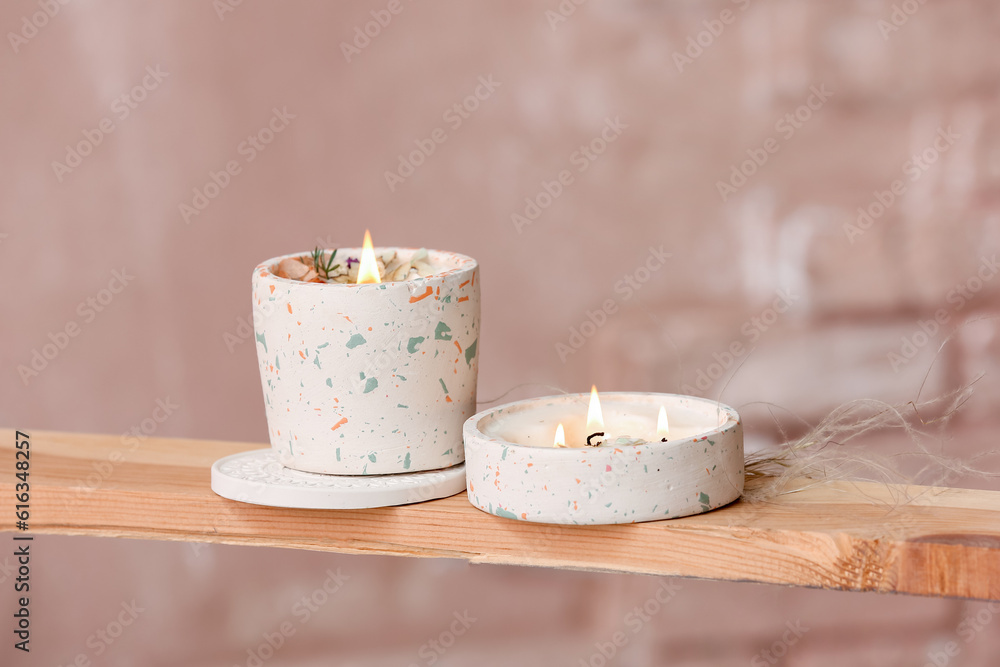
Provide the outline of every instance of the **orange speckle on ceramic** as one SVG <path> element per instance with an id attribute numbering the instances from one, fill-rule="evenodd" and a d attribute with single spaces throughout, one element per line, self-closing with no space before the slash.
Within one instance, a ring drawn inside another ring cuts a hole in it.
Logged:
<path id="1" fill-rule="evenodd" d="M 738 499 L 743 489 L 745 463 L 742 431 L 737 412 L 715 400 L 670 394 L 611 392 L 601 395 L 607 429 L 612 435 L 607 446 L 583 447 L 583 421 L 590 393 L 543 397 L 510 403 L 485 410 L 466 421 L 464 428 L 467 480 L 480 483 L 467 497 L 474 507 L 505 518 L 564 525 L 622 524 L 675 518 L 710 511 Z M 643 432 L 647 415 L 654 425 L 658 409 L 668 412 L 672 439 L 661 440 Z M 552 447 L 552 433 L 557 423 L 567 420 L 567 448 Z M 496 475 L 505 481 L 501 486 L 481 484 Z M 573 425 L 574 413 L 580 423 Z"/>
<path id="2" fill-rule="evenodd" d="M 406 280 L 366 284 L 314 282 L 309 283 L 282 278 L 271 271 L 285 258 L 275 258 L 257 268 L 253 274 L 254 331 L 271 444 L 281 464 L 302 471 L 341 475 L 380 475 L 448 468 L 465 460 L 460 426 L 475 410 L 480 312 L 478 291 L 470 288 L 479 269 L 475 260 L 458 254 L 427 250 L 431 274 Z M 338 248 L 337 260 L 360 256 L 360 248 Z M 418 250 L 393 248 L 403 262 Z M 330 425 L 342 415 L 350 420 L 335 430 Z M 283 305 L 291 317 L 275 317 Z M 382 256 L 389 250 L 381 247 L 375 254 Z"/>
<path id="3" fill-rule="evenodd" d="M 415 303 L 420 301 L 433 294 L 433 289 L 431 286 L 427 286 L 425 291 L 422 295 L 418 296 L 412 296 L 408 299 L 410 303 Z"/>

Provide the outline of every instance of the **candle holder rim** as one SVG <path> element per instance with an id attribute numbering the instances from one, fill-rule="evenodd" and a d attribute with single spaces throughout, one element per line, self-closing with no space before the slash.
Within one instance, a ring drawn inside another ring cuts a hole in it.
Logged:
<path id="1" fill-rule="evenodd" d="M 467 420 L 463 426 L 463 431 L 467 444 L 471 435 L 509 447 L 525 449 L 541 452 L 551 452 L 550 456 L 578 456 L 579 452 L 594 453 L 602 450 L 609 451 L 620 447 L 607 446 L 597 447 L 545 447 L 515 443 L 501 438 L 489 435 L 478 426 L 486 418 L 493 418 L 498 412 L 519 406 L 551 399 L 559 399 L 567 401 L 578 398 L 585 406 L 590 397 L 590 392 L 579 393 L 537 397 L 518 400 L 478 412 Z M 715 406 L 726 415 L 727 419 L 718 426 L 690 436 L 665 441 L 651 441 L 640 444 L 622 446 L 632 448 L 660 448 L 700 441 L 715 433 L 726 433 L 741 425 L 741 419 L 738 412 L 730 406 L 715 400 L 696 396 L 659 392 L 639 392 L 619 391 L 617 392 L 599 392 L 600 397 L 633 396 L 655 397 L 659 396 L 689 399 Z"/>
<path id="2" fill-rule="evenodd" d="M 349 287 L 357 288 L 388 289 L 388 286 L 421 284 L 422 282 L 464 272 L 471 272 L 478 268 L 478 261 L 470 256 L 450 251 L 444 251 L 428 248 L 423 248 L 429 255 L 449 256 L 457 261 L 459 265 L 443 271 L 439 271 L 428 275 L 406 280 L 375 283 L 343 283 L 329 282 L 317 283 L 305 282 L 279 276 L 271 269 L 284 259 L 308 257 L 312 251 L 285 254 L 273 257 L 258 264 L 252 272 L 256 276 L 261 271 L 267 272 L 265 278 L 273 280 L 280 284 L 309 285 L 316 285 L 321 290 L 324 286 L 340 288 Z M 375 256 L 379 256 L 386 250 L 417 252 L 421 248 L 412 248 L 400 246 L 374 246 Z M 337 250 L 356 250 L 360 253 L 361 247 L 351 247 L 347 248 L 337 248 Z M 324 248 L 326 252 L 332 249 Z"/>

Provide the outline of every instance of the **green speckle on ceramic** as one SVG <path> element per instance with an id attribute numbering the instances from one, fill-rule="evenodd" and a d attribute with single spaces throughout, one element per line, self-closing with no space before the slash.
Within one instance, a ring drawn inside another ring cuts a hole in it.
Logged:
<path id="1" fill-rule="evenodd" d="M 444 321 L 440 321 L 437 326 L 435 330 L 435 336 L 434 336 L 436 340 L 444 340 L 448 341 L 452 340 L 451 329 Z"/>
<path id="2" fill-rule="evenodd" d="M 435 272 L 423 278 L 368 285 L 296 282 L 274 275 L 281 256 L 258 265 L 253 274 L 253 331 L 271 443 L 281 464 L 302 471 L 338 475 L 411 473 L 453 466 L 465 460 L 460 432 L 463 423 L 476 412 L 476 376 L 478 349 L 468 350 L 479 337 L 479 274 L 475 261 L 457 254 L 428 250 Z M 360 255 L 360 248 L 340 248 L 348 256 Z M 403 260 L 416 249 L 397 248 Z"/>
<path id="3" fill-rule="evenodd" d="M 667 394 L 619 393 L 608 395 L 604 415 L 634 411 L 653 415 L 664 404 L 673 422 L 675 414 L 690 419 L 694 428 L 705 427 L 698 437 L 642 443 L 633 446 L 559 449 L 547 446 L 551 441 L 550 423 L 556 415 L 585 412 L 589 394 L 528 399 L 488 410 L 467 421 L 464 427 L 467 474 L 475 486 L 468 499 L 478 508 L 506 508 L 523 520 L 563 525 L 622 524 L 696 515 L 732 502 L 742 492 L 744 456 L 742 430 L 735 412 L 713 400 Z M 509 441 L 537 424 L 529 443 Z M 705 436 L 712 437 L 712 447 Z"/>
<path id="4" fill-rule="evenodd" d="M 467 347 L 464 354 L 467 364 L 471 366 L 471 360 L 475 357 L 478 343 L 478 338 L 472 344 Z"/>

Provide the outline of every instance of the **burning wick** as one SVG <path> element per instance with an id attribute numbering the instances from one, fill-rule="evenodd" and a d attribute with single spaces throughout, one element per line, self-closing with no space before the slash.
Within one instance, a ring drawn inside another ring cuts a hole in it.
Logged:
<path id="1" fill-rule="evenodd" d="M 600 442 L 595 444 L 590 441 L 597 436 L 605 436 L 603 416 L 597 392 L 596 385 L 592 385 L 592 389 L 587 418 L 587 430 L 591 432 L 586 441 L 587 446 L 600 446 Z"/>
<path id="2" fill-rule="evenodd" d="M 668 440 L 669 429 L 667 416 L 664 406 L 661 406 L 658 414 L 657 425 L 657 437 L 659 437 L 661 442 L 667 442 Z"/>
<path id="3" fill-rule="evenodd" d="M 366 230 L 364 238 L 357 280 L 357 284 L 372 283 L 381 283 L 380 277 L 370 232 Z"/>

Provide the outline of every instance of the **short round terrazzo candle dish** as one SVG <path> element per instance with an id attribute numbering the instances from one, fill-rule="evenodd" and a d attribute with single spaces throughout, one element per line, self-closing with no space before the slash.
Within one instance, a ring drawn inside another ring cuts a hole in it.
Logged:
<path id="1" fill-rule="evenodd" d="M 273 258 L 257 266 L 253 274 L 253 321 L 270 441 L 282 465 L 296 470 L 335 475 L 379 475 L 441 469 L 464 461 L 461 425 L 475 412 L 480 313 L 478 262 L 464 255 L 429 250 L 426 261 L 435 269 L 433 274 L 406 280 L 363 284 L 313 283 L 281 278 L 274 271 L 282 259 L 303 254 Z M 411 249 L 375 249 L 377 256 L 393 251 L 405 259 L 418 251 Z M 338 249 L 336 259 L 362 256 L 359 248 Z"/>
<path id="2" fill-rule="evenodd" d="M 589 394 L 572 394 L 519 401 L 476 414 L 464 424 L 468 499 L 480 510 L 506 518 L 554 524 L 618 524 L 676 518 L 713 510 L 739 499 L 744 487 L 744 452 L 742 426 L 736 410 L 713 401 L 696 397 L 651 393 L 601 393 L 605 416 L 613 411 L 626 416 L 630 410 L 653 414 L 664 406 L 673 434 L 666 442 L 590 447 L 553 447 L 551 435 L 562 416 L 586 410 Z"/>

